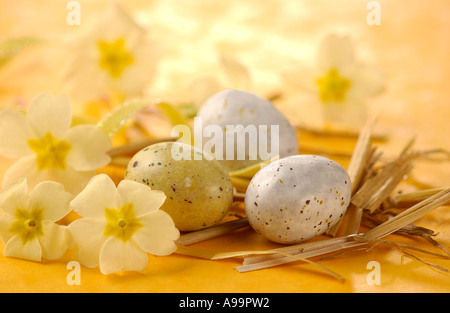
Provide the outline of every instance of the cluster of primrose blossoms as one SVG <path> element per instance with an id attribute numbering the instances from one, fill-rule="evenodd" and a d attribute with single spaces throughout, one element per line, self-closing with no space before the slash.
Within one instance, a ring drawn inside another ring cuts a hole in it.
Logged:
<path id="1" fill-rule="evenodd" d="M 109 176 L 102 174 L 95 175 L 95 170 L 108 164 L 110 159 L 107 153 L 112 145 L 109 136 L 96 125 L 72 125 L 71 105 L 67 97 L 42 94 L 30 103 L 27 112 L 7 108 L 0 112 L 0 154 L 17 159 L 6 172 L 0 194 L 0 237 L 5 246 L 4 255 L 36 261 L 58 259 L 69 249 L 78 246 L 78 257 L 81 263 L 88 267 L 100 266 L 101 272 L 105 274 L 123 271 L 143 271 L 148 263 L 147 254 L 168 255 L 176 250 L 175 241 L 180 235 L 169 215 L 159 209 L 165 200 L 165 194 L 137 182 L 123 180 L 116 186 Z M 72 209 L 82 217 L 67 226 L 55 223 L 68 214 Z"/>
<path id="2" fill-rule="evenodd" d="M 101 272 L 105 274 L 123 271 L 143 271 L 148 264 L 147 253 L 158 255 L 168 255 L 176 250 L 175 241 L 180 235 L 169 215 L 159 209 L 165 200 L 165 195 L 147 186 L 130 181 L 122 181 L 117 185 L 105 174 L 95 174 L 112 160 L 108 154 L 112 146 L 111 138 L 104 130 L 96 125 L 86 124 L 74 125 L 71 103 L 67 96 L 44 93 L 32 100 L 26 111 L 7 108 L 0 111 L 0 154 L 15 161 L 5 172 L 0 192 L 0 238 L 5 246 L 3 255 L 36 261 L 59 259 L 67 250 L 77 246 L 79 262 L 88 267 L 100 266 Z M 64 82 L 72 97 L 87 103 L 105 94 L 114 94 L 122 101 L 127 98 L 140 95 L 140 91 L 153 72 L 159 53 L 159 48 L 145 39 L 145 32 L 117 3 L 113 3 L 91 28 L 69 44 L 74 46 L 64 71 Z M 67 226 L 56 223 L 73 210 L 81 217 Z"/>

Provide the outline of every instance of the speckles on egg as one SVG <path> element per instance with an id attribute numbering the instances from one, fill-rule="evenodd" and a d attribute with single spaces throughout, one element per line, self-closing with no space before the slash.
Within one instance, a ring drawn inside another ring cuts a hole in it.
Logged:
<path id="1" fill-rule="evenodd" d="M 126 173 L 125 178 L 145 184 L 153 189 L 164 191 L 167 198 L 161 209 L 167 212 L 172 218 L 177 228 L 181 231 L 190 231 L 214 225 L 223 219 L 228 212 L 233 200 L 233 187 L 229 175 L 221 165 L 215 160 L 208 161 L 203 157 L 199 160 L 194 159 L 193 154 L 202 153 L 193 147 L 174 142 L 169 142 L 152 145 L 141 150 L 130 160 Z M 172 145 L 186 149 L 192 154 L 190 160 L 174 158 L 172 152 Z"/>
<path id="2" fill-rule="evenodd" d="M 267 160 L 267 158 L 261 159 L 261 151 L 272 152 L 271 147 L 276 146 L 272 142 L 278 141 L 279 153 L 280 158 L 298 153 L 298 142 L 295 129 L 290 123 L 288 119 L 269 101 L 249 92 L 233 89 L 227 89 L 219 92 L 207 99 L 198 112 L 197 117 L 202 118 L 202 127 L 194 129 L 196 138 L 202 138 L 202 144 L 206 146 L 213 136 L 206 136 L 203 132 L 205 128 L 210 125 L 217 125 L 224 131 L 222 155 L 216 157 L 223 166 L 228 170 L 234 170 L 242 168 L 258 163 L 262 160 Z M 246 141 L 245 146 L 238 146 L 237 140 L 228 140 L 236 135 L 233 127 L 239 125 L 244 127 L 255 126 L 258 130 L 258 138 L 253 141 L 262 146 L 256 148 L 257 151 L 249 151 L 253 147 Z M 277 125 L 279 132 L 277 138 L 272 139 L 272 125 Z M 244 159 L 237 156 L 237 150 L 244 151 Z M 231 151 L 234 151 L 234 158 L 229 158 L 227 154 Z M 267 137 L 267 145 L 265 140 L 260 140 L 262 136 Z M 257 158 L 252 158 L 255 154 Z"/>
<path id="3" fill-rule="evenodd" d="M 343 215 L 350 201 L 351 190 L 349 177 L 344 168 L 334 161 L 323 157 L 311 155 L 295 155 L 273 162 L 258 172 L 252 179 L 246 192 L 245 201 L 246 214 L 253 229 L 271 241 L 289 244 L 307 240 L 323 233 L 335 224 Z"/>

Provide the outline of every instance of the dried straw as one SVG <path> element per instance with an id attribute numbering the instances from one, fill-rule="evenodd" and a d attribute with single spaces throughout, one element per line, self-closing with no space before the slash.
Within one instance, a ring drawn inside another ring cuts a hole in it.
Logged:
<path id="1" fill-rule="evenodd" d="M 381 154 L 372 143 L 375 120 L 365 126 L 359 135 L 348 167 L 348 171 L 352 184 L 352 193 L 351 202 L 344 216 L 339 223 L 327 232 L 330 238 L 261 251 L 235 251 L 218 253 L 188 246 L 189 245 L 250 227 L 245 217 L 197 231 L 184 234 L 178 240 L 176 253 L 211 260 L 239 257 L 243 257 L 243 265 L 236 268 L 240 273 L 267 268 L 296 261 L 301 261 L 313 264 L 335 278 L 344 279 L 340 275 L 308 259 L 328 255 L 334 252 L 343 253 L 359 250 L 370 245 L 384 243 L 396 246 L 407 256 L 418 260 L 441 271 L 448 271 L 445 268 L 422 260 L 406 250 L 412 250 L 430 254 L 443 258 L 449 259 L 449 251 L 431 238 L 435 233 L 431 230 L 411 224 L 436 208 L 450 203 L 450 188 L 434 188 L 403 194 L 393 194 L 396 188 L 413 169 L 415 161 L 420 157 L 429 159 L 433 153 L 444 153 L 445 161 L 450 156 L 450 152 L 440 149 L 417 152 L 412 149 L 415 140 L 410 141 L 397 157 L 387 162 L 380 162 Z M 448 255 L 439 254 L 415 247 L 382 239 L 394 232 L 421 236 L 443 251 Z M 160 138 L 136 142 L 112 149 L 109 153 L 118 164 L 125 163 L 127 155 L 133 154 L 148 145 L 159 142 L 176 140 L 176 138 Z M 255 167 L 230 175 L 235 189 L 234 200 L 242 202 Z M 364 233 L 358 233 L 363 222 L 371 229 Z"/>
<path id="2" fill-rule="evenodd" d="M 240 229 L 244 228 L 249 226 L 247 218 L 239 219 L 209 227 L 201 230 L 188 233 L 181 235 L 177 242 L 178 245 L 189 245 L 209 239 L 231 232 Z"/>
<path id="3" fill-rule="evenodd" d="M 358 248 L 376 242 L 397 231 L 405 231 L 413 229 L 438 247 L 443 247 L 431 239 L 433 232 L 424 228 L 411 227 L 412 223 L 437 207 L 444 205 L 450 201 L 450 188 L 442 188 L 429 190 L 415 194 L 391 196 L 395 189 L 412 169 L 416 159 L 425 154 L 412 151 L 414 140 L 410 141 L 396 158 L 379 166 L 380 155 L 371 144 L 371 136 L 374 126 L 374 122 L 368 124 L 360 134 L 348 170 L 350 176 L 352 180 L 352 195 L 351 204 L 340 224 L 327 234 L 335 237 L 339 233 L 338 237 L 293 245 L 277 249 L 268 250 L 264 253 L 247 251 L 228 252 L 215 255 L 213 259 L 241 256 L 245 256 L 242 266 L 237 267 L 238 272 L 246 272 L 275 266 L 295 261 L 299 258 L 305 259 L 324 255 L 334 252 Z M 364 214 L 371 217 L 383 208 L 383 204 L 389 203 L 391 208 L 407 201 L 415 201 L 414 205 L 391 218 L 380 223 L 365 233 L 358 234 Z M 444 251 L 448 252 L 444 247 Z"/>

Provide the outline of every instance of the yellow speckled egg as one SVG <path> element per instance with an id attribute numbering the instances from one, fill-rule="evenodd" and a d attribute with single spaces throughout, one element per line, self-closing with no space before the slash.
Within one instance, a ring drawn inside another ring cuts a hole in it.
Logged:
<path id="1" fill-rule="evenodd" d="M 314 155 L 297 155 L 284 158 L 271 163 L 256 173 L 250 183 L 245 196 L 245 209 L 249 222 L 253 229 L 268 239 L 278 243 L 291 244 L 301 242 L 322 234 L 338 222 L 345 212 L 350 202 L 351 192 L 351 186 L 350 179 L 345 169 L 339 164 L 327 158 Z"/>
<path id="2" fill-rule="evenodd" d="M 125 176 L 125 179 L 133 180 L 147 185 L 153 189 L 163 191 L 167 198 L 161 209 L 168 213 L 172 218 L 177 228 L 181 231 L 192 231 L 214 225 L 223 219 L 230 209 L 233 199 L 233 186 L 226 170 L 216 160 L 208 158 L 198 149 L 192 146 L 176 142 L 165 142 L 149 146 L 136 153 L 129 162 Z"/>

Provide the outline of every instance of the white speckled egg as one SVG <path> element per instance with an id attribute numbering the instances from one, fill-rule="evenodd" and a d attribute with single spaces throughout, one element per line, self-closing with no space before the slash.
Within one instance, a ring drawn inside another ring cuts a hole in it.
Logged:
<path id="1" fill-rule="evenodd" d="M 298 141 L 295 129 L 284 115 L 269 101 L 249 92 L 233 89 L 229 89 L 220 92 L 209 98 L 201 107 L 197 115 L 202 121 L 202 127 L 194 129 L 197 138 L 202 138 L 202 144 L 203 148 L 218 134 L 211 135 L 204 131 L 209 125 L 217 125 L 218 129 L 223 131 L 223 148 L 220 152 L 210 151 L 227 170 L 237 170 L 277 156 L 281 158 L 298 153 Z M 238 139 L 238 133 L 244 133 L 245 142 L 241 144 Z M 255 136 L 250 135 L 251 126 L 258 131 Z M 276 127 L 272 128 L 271 125 L 278 125 L 278 134 L 276 134 Z M 243 129 L 239 130 L 237 125 L 242 125 Z M 241 151 L 244 155 L 238 155 Z M 227 125 L 235 128 L 227 127 Z"/>
<path id="2" fill-rule="evenodd" d="M 215 159 L 207 160 L 201 151 L 189 145 L 176 142 L 165 142 L 149 146 L 136 153 L 129 162 L 125 176 L 125 179 L 133 180 L 148 185 L 153 189 L 163 191 L 167 197 L 161 208 L 171 216 L 177 228 L 181 231 L 192 231 L 214 225 L 223 219 L 230 209 L 233 199 L 233 186 L 226 170 Z"/>
<path id="3" fill-rule="evenodd" d="M 271 163 L 255 174 L 250 183 L 245 196 L 245 210 L 250 224 L 254 230 L 270 240 L 278 243 L 291 244 L 301 242 L 322 234 L 335 224 L 344 214 L 350 202 L 351 194 L 351 186 L 350 179 L 345 169 L 337 163 L 327 158 L 314 155 L 297 155 L 284 158 Z"/>

